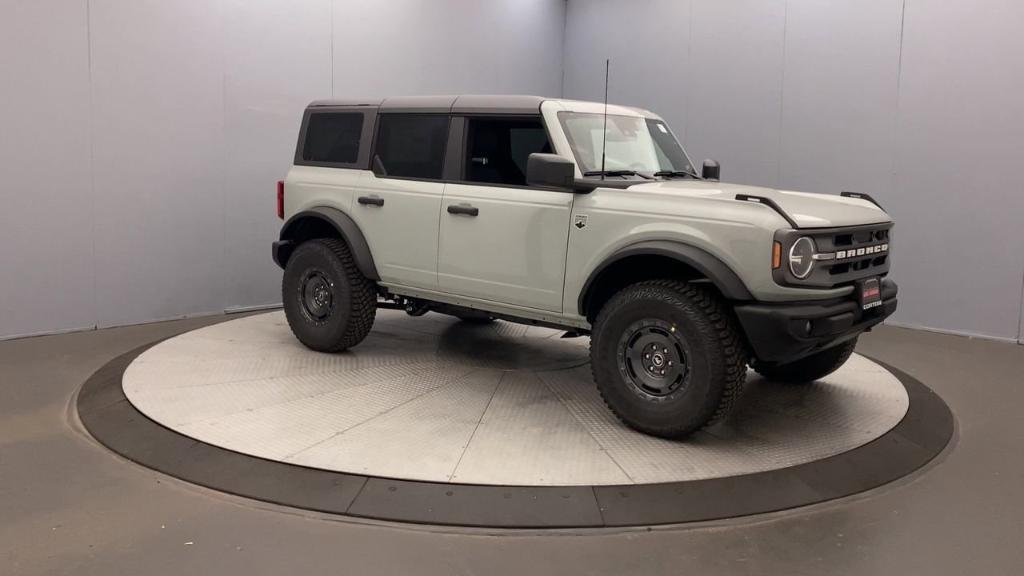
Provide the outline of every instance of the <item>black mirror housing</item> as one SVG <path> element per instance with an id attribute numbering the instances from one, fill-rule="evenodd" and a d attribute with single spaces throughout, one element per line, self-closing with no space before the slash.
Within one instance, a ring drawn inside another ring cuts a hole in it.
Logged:
<path id="1" fill-rule="evenodd" d="M 710 180 L 720 180 L 720 164 L 716 161 L 711 159 L 707 159 L 703 161 L 701 176 L 705 179 Z"/>
<path id="2" fill-rule="evenodd" d="M 574 188 L 575 176 L 575 166 L 574 162 L 560 155 L 543 153 L 531 153 L 528 158 L 526 179 L 529 186 L 548 187 L 570 189 Z"/>

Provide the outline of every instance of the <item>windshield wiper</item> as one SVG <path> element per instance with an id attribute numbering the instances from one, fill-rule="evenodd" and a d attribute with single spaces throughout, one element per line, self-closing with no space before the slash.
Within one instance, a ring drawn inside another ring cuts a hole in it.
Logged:
<path id="1" fill-rule="evenodd" d="M 604 170 L 606 171 L 597 170 L 595 171 L 587 171 L 583 173 L 583 177 L 598 176 L 638 176 L 645 179 L 651 179 L 653 178 L 633 170 Z"/>
<path id="2" fill-rule="evenodd" d="M 689 171 L 675 170 L 667 170 L 665 171 L 660 171 L 653 173 L 653 176 L 658 177 L 666 177 L 683 176 L 687 176 L 696 179 L 703 179 L 695 173 Z"/>

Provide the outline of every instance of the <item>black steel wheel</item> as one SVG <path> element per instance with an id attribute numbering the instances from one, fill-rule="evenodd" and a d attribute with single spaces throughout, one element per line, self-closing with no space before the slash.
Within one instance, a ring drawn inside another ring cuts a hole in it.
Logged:
<path id="1" fill-rule="evenodd" d="M 734 319 L 713 290 L 704 286 L 669 280 L 640 282 L 625 288 L 604 304 L 594 321 L 591 338 L 591 366 L 596 384 L 609 409 L 629 426 L 645 433 L 668 438 L 680 438 L 726 417 L 736 405 L 746 378 L 746 350 Z"/>
<path id="2" fill-rule="evenodd" d="M 301 282 L 301 302 L 305 313 L 315 320 L 323 320 L 332 313 L 334 301 L 333 284 L 322 271 L 315 269 L 309 269 Z"/>
<path id="3" fill-rule="evenodd" d="M 689 347 L 677 328 L 664 320 L 649 318 L 638 321 L 624 331 L 619 343 L 618 363 L 622 377 L 640 393 L 659 397 L 671 394 L 684 386 L 689 376 L 688 363 Z"/>
<path id="4" fill-rule="evenodd" d="M 373 283 L 361 274 L 346 244 L 341 239 L 318 239 L 302 243 L 293 252 L 286 265 L 282 285 L 282 296 L 285 313 L 290 327 L 298 340 L 311 349 L 324 352 L 337 352 L 357 345 L 370 333 L 376 314 L 376 293 Z"/>

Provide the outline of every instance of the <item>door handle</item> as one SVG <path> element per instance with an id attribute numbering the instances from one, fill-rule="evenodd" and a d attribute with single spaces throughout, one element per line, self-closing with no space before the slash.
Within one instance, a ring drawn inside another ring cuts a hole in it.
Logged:
<path id="1" fill-rule="evenodd" d="M 360 196 L 357 200 L 360 205 L 384 206 L 384 199 L 376 196 Z"/>
<path id="2" fill-rule="evenodd" d="M 466 204 L 454 204 L 452 205 L 448 205 L 447 209 L 448 213 L 466 215 L 476 217 L 479 213 L 479 208 Z"/>

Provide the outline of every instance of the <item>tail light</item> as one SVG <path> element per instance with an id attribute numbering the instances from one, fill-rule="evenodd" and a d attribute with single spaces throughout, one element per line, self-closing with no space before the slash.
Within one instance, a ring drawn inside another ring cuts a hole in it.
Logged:
<path id="1" fill-rule="evenodd" d="M 280 220 L 284 218 L 284 181 L 277 181 L 277 193 L 276 200 L 277 212 L 277 216 Z"/>

